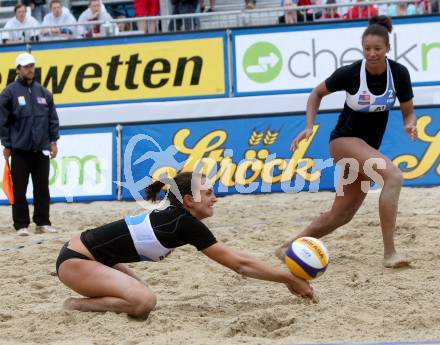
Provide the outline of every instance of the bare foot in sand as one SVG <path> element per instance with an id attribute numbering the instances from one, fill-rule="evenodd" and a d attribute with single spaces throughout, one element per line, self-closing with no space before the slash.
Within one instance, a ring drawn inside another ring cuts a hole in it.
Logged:
<path id="1" fill-rule="evenodd" d="M 384 259 L 383 263 L 384 267 L 389 268 L 397 268 L 406 267 L 410 265 L 410 261 L 405 257 L 397 253 L 395 253 L 389 256 L 385 256 Z"/>
<path id="2" fill-rule="evenodd" d="M 77 310 L 77 308 L 75 308 L 75 298 L 67 298 L 63 303 L 63 308 L 66 310 Z"/>

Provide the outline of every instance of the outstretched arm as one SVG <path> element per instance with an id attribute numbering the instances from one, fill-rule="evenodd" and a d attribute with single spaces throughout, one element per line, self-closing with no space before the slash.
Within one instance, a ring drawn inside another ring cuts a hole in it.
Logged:
<path id="1" fill-rule="evenodd" d="M 295 276 L 289 272 L 277 269 L 249 255 L 237 253 L 222 243 L 219 242 L 201 251 L 211 259 L 231 269 L 236 272 L 245 276 L 257 279 L 282 283 L 286 284 L 289 290 L 294 294 L 298 296 L 313 299 L 313 290 L 309 284 L 309 283 Z"/>

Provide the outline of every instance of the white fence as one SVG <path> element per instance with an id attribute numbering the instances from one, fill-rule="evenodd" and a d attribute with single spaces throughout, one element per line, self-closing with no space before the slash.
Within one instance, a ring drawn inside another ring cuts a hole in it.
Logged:
<path id="1" fill-rule="evenodd" d="M 117 19 L 106 22 L 98 21 L 65 25 L 29 27 L 10 29 L 0 29 L 0 36 L 3 43 L 25 43 L 38 40 L 42 41 L 74 39 L 85 37 L 99 37 L 125 35 L 139 35 L 145 33 L 137 28 L 139 22 L 154 22 L 155 32 L 195 31 L 195 30 L 258 26 L 265 25 L 274 25 L 280 23 L 293 23 L 352 19 L 353 12 L 347 10 L 357 7 L 358 11 L 363 11 L 363 18 L 371 16 L 376 13 L 381 14 L 387 14 L 388 9 L 399 5 L 406 6 L 415 6 L 412 0 L 386 0 L 384 1 L 371 1 L 343 4 L 322 5 L 267 8 L 248 10 L 239 10 L 220 12 L 198 13 Z M 415 10 L 415 14 L 428 14 L 432 13 L 431 6 L 425 9 L 421 3 Z M 83 27 L 94 27 L 93 33 L 87 29 L 83 31 Z M 53 28 L 64 29 L 55 34 Z M 14 36 L 14 40 L 8 39 L 9 36 Z M 9 33 L 18 33 L 13 35 Z"/>

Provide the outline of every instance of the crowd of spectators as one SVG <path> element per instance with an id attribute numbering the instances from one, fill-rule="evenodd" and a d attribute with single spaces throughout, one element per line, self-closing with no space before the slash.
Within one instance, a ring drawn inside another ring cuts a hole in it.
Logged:
<path id="1" fill-rule="evenodd" d="M 299 22 L 322 21 L 342 19 L 365 19 L 377 15 L 387 15 L 392 17 L 401 16 L 407 16 L 420 14 L 435 13 L 439 13 L 439 0 L 414 0 L 414 2 L 403 2 L 388 4 L 383 4 L 365 3 L 365 0 L 282 0 L 281 5 L 285 10 L 284 15 L 279 18 L 279 23 L 294 24 Z M 295 9 L 299 6 L 309 6 L 314 5 L 323 6 L 322 8 L 303 10 Z M 332 6 L 325 7 L 328 5 L 336 5 Z"/>
<path id="2" fill-rule="evenodd" d="M 159 21 L 152 18 L 137 21 L 135 24 L 122 21 L 128 16 L 117 14 L 112 18 L 101 0 L 89 0 L 88 7 L 76 18 L 62 0 L 51 0 L 48 7 L 45 0 L 22 0 L 14 8 L 14 17 L 8 20 L 0 35 L 1 43 L 13 43 L 40 40 L 52 40 L 113 35 L 120 32 L 147 33 L 154 33 L 161 30 Z M 404 2 L 393 4 L 363 4 L 366 0 L 281 0 L 281 5 L 284 10 L 284 15 L 279 18 L 279 23 L 293 24 L 301 22 L 367 18 L 379 14 L 383 14 L 391 16 L 404 16 L 439 12 L 439 0 L 414 0 L 414 2 Z M 190 14 L 200 12 L 215 12 L 216 0 L 170 0 L 172 7 L 172 14 Z M 133 0 L 134 17 L 154 17 L 160 15 L 160 0 Z M 168 31 L 191 30 L 198 29 L 200 25 L 199 19 L 187 17 L 183 19 L 174 19 L 169 21 Z M 243 7 L 248 10 L 257 8 L 257 0 L 244 0 Z M 305 10 L 296 7 L 316 5 L 324 7 Z M 112 19 L 119 19 L 116 24 L 109 24 Z M 22 30 L 29 27 L 33 29 Z"/>
<path id="3" fill-rule="evenodd" d="M 72 28 L 67 25 L 76 24 L 76 20 L 67 8 L 63 6 L 60 0 L 52 0 L 50 4 L 50 12 L 43 18 L 42 26 L 55 26 L 50 28 L 45 28 L 41 30 L 41 35 L 46 36 L 55 36 L 63 38 L 69 38 L 77 36 L 78 28 L 73 26 Z M 66 25 L 65 27 L 58 27 L 58 25 Z"/>
<path id="4" fill-rule="evenodd" d="M 105 22 L 113 19 L 106 9 L 101 0 L 89 0 L 89 4 L 86 10 L 81 13 L 77 21 L 67 7 L 63 6 L 61 0 L 51 0 L 49 4 L 49 12 L 45 14 L 41 21 L 37 20 L 33 15 L 33 6 L 27 6 L 23 3 L 17 4 L 14 8 L 14 16 L 6 22 L 4 29 L 11 29 L 1 32 L 1 39 L 2 43 L 17 43 L 26 41 L 47 40 L 54 40 L 84 37 L 91 37 L 103 35 L 103 25 L 99 25 L 92 23 L 95 21 L 101 21 Z M 115 26 L 112 31 L 117 32 L 119 27 Z M 40 14 L 45 12 L 40 9 L 36 13 Z M 84 23 L 84 25 L 74 25 L 78 23 Z M 33 28 L 25 30 L 22 28 Z M 31 0 L 35 2 L 39 0 Z M 38 6 L 46 6 L 41 4 Z"/>
<path id="5" fill-rule="evenodd" d="M 120 32 L 147 33 L 154 33 L 160 30 L 158 21 L 153 19 L 145 20 L 139 20 L 134 24 L 122 21 L 128 17 L 117 13 L 113 18 L 109 13 L 101 0 L 89 0 L 88 7 L 76 18 L 62 0 L 50 0 L 49 5 L 46 4 L 46 0 L 22 0 L 14 8 L 14 16 L 7 21 L 3 29 L 8 29 L 0 34 L 1 43 L 17 43 L 27 41 L 68 39 L 72 38 L 104 36 Z M 188 14 L 200 12 L 213 12 L 215 8 L 215 0 L 209 0 L 209 8 L 205 4 L 205 0 L 171 0 L 172 14 Z M 133 0 L 133 17 L 154 17 L 160 15 L 160 0 Z M 189 18 L 182 20 L 171 20 L 169 26 L 171 31 L 196 29 L 199 24 L 196 20 Z M 120 19 L 115 25 L 101 25 L 93 22 L 108 22 L 113 19 Z M 76 25 L 81 23 L 85 25 Z M 22 28 L 31 28 L 26 30 Z"/>

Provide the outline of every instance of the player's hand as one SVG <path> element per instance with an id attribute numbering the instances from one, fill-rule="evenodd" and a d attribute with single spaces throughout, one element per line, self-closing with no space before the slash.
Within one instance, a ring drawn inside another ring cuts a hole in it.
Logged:
<path id="1" fill-rule="evenodd" d="M 313 129 L 311 128 L 306 128 L 301 132 L 300 132 L 296 138 L 292 141 L 291 146 L 291 151 L 295 151 L 298 147 L 299 144 L 301 140 L 305 139 L 308 140 L 313 133 Z"/>
<path id="2" fill-rule="evenodd" d="M 3 155 L 6 161 L 7 160 L 8 160 L 11 155 L 11 149 L 9 148 L 4 148 L 3 151 Z"/>
<path id="3" fill-rule="evenodd" d="M 316 299 L 314 295 L 313 289 L 308 282 L 291 274 L 290 273 L 291 276 L 289 280 L 286 284 L 287 287 L 291 293 L 299 297 L 311 299 L 312 301 L 316 301 Z"/>
<path id="4" fill-rule="evenodd" d="M 55 143 L 51 143 L 50 146 L 50 158 L 52 159 L 56 157 L 58 152 L 57 144 Z"/>
<path id="5" fill-rule="evenodd" d="M 406 132 L 411 139 L 413 141 L 417 140 L 418 137 L 416 123 L 417 122 L 413 121 L 409 123 L 404 125 L 404 128 Z"/>

